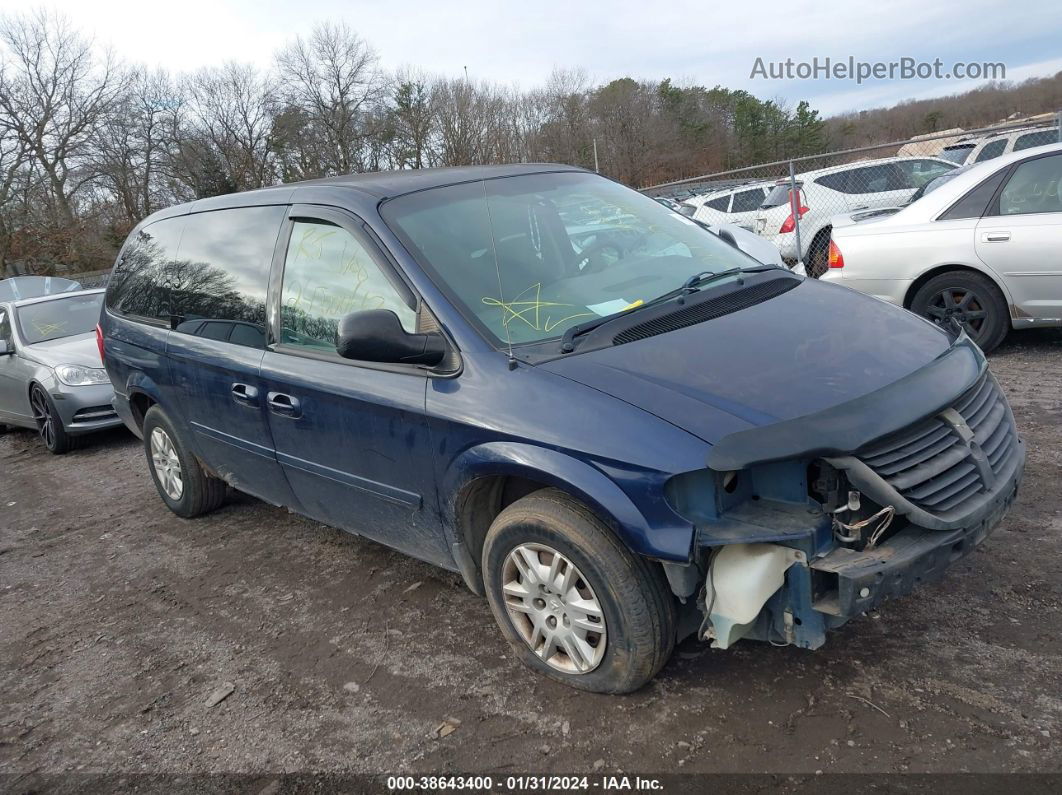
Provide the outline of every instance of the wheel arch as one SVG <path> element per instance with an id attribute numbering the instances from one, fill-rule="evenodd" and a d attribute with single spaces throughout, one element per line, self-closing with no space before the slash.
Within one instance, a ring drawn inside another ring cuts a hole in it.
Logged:
<path id="1" fill-rule="evenodd" d="M 556 488 L 585 505 L 599 517 L 633 553 L 649 557 L 684 562 L 688 560 L 694 533 L 693 527 L 677 520 L 672 527 L 652 527 L 632 500 L 614 481 L 589 464 L 564 453 L 522 443 L 499 442 L 485 444 L 468 450 L 453 463 L 440 483 L 440 494 L 445 495 L 444 514 L 451 528 L 454 557 L 469 587 L 477 593 L 482 593 L 480 562 L 484 539 L 493 520 L 503 509 L 525 495 L 544 488 Z"/>
<path id="2" fill-rule="evenodd" d="M 904 309 L 910 309 L 914 297 L 922 286 L 934 277 L 953 271 L 963 271 L 983 276 L 993 283 L 999 292 L 1008 308 L 1008 313 L 1013 321 L 1013 304 L 1010 294 L 1005 285 L 996 274 L 988 270 L 966 264 L 954 263 L 947 263 L 934 266 L 919 275 L 908 287 L 904 297 L 903 303 Z"/>

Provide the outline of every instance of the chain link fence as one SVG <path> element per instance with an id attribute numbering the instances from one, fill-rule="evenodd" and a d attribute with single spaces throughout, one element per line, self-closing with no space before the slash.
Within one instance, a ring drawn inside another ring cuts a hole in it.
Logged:
<path id="1" fill-rule="evenodd" d="M 644 188 L 647 195 L 678 200 L 695 219 L 711 224 L 731 223 L 745 228 L 776 244 L 788 265 L 803 264 L 810 276 L 818 277 L 828 269 L 830 232 L 836 216 L 849 216 L 854 220 L 895 212 L 945 181 L 961 167 L 990 160 L 1012 152 L 1062 141 L 1062 111 L 1015 123 L 968 131 L 952 130 L 901 141 L 776 161 Z"/>

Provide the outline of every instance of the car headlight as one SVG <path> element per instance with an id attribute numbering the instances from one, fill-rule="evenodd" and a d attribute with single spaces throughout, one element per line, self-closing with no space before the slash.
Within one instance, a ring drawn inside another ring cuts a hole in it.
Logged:
<path id="1" fill-rule="evenodd" d="M 77 365 L 60 365 L 55 368 L 55 374 L 61 382 L 69 386 L 79 386 L 103 384 L 110 383 L 106 370 L 98 368 L 90 368 Z"/>

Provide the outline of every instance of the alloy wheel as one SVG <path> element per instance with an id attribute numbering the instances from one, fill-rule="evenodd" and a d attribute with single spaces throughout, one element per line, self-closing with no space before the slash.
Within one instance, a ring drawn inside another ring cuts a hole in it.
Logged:
<path id="1" fill-rule="evenodd" d="M 183 493 L 183 483 L 181 465 L 172 441 L 166 432 L 161 427 L 157 427 L 152 430 L 150 439 L 151 455 L 153 466 L 160 485 L 167 496 L 174 501 L 179 501 Z"/>
<path id="2" fill-rule="evenodd" d="M 502 587 L 506 609 L 514 627 L 535 654 L 554 669 L 570 674 L 585 674 L 597 667 L 605 654 L 607 637 L 603 608 L 592 588 L 577 567 L 561 553 L 544 544 L 531 543 L 518 546 L 508 554 L 502 570 Z"/>
<path id="3" fill-rule="evenodd" d="M 958 322 L 972 339 L 977 339 L 988 320 L 988 312 L 984 303 L 975 292 L 962 288 L 946 288 L 932 298 L 926 310 L 927 315 L 935 324 L 946 327 L 953 320 Z"/>
<path id="4" fill-rule="evenodd" d="M 32 412 L 41 438 L 50 450 L 55 446 L 56 433 L 55 420 L 46 396 L 39 387 L 35 387 L 31 393 L 30 399 Z"/>

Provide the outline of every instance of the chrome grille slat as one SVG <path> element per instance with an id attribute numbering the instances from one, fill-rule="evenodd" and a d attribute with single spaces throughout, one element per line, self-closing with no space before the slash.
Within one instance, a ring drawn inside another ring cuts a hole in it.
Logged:
<path id="1" fill-rule="evenodd" d="M 902 492 L 938 476 L 967 459 L 969 453 L 965 448 L 954 445 L 931 461 L 920 465 L 898 476 L 886 479 L 897 489 Z"/>
<path id="2" fill-rule="evenodd" d="M 868 464 L 882 471 L 882 474 L 892 474 L 914 465 L 941 451 L 954 442 L 949 429 L 941 423 L 937 428 L 921 437 L 916 441 L 887 453 L 882 454 L 866 459 Z M 939 447 L 941 442 L 946 442 L 943 447 Z M 927 449 L 935 452 L 926 453 Z"/>
<path id="3" fill-rule="evenodd" d="M 981 491 L 981 486 L 979 480 L 969 485 L 965 489 L 948 499 L 933 506 L 934 509 L 941 512 L 949 510 L 975 495 Z"/>
<path id="4" fill-rule="evenodd" d="M 945 499 L 979 479 L 976 467 L 969 463 L 965 463 L 950 469 L 943 475 L 915 489 L 909 491 L 910 496 L 930 505 Z"/>
<path id="5" fill-rule="evenodd" d="M 1018 444 L 1017 434 L 1001 390 L 991 375 L 986 374 L 952 405 L 970 431 L 963 431 L 954 414 L 943 413 L 920 421 L 864 448 L 857 455 L 864 463 L 908 501 L 925 510 L 940 513 L 961 509 L 964 502 L 987 490 L 993 484 L 992 473 L 999 474 L 1011 463 Z"/>
<path id="6" fill-rule="evenodd" d="M 871 447 L 864 451 L 863 456 L 865 460 L 869 461 L 878 457 L 888 455 L 903 447 L 913 443 L 938 430 L 947 430 L 946 426 L 938 420 L 933 420 L 932 422 L 919 425 L 915 430 L 907 431 L 902 435 L 883 444 Z"/>

